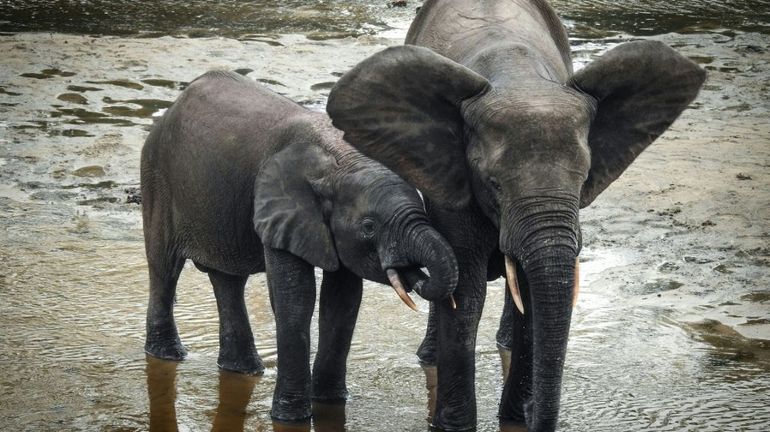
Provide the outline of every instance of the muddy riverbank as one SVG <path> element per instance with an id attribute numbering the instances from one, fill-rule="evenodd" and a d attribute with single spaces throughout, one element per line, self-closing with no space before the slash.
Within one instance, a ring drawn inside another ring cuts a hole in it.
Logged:
<path id="1" fill-rule="evenodd" d="M 409 21 L 395 15 L 382 18 L 388 27 L 331 39 L 277 32 L 242 33 L 232 37 L 136 37 L 49 33 L 5 33 L 0 36 L 0 259 L 5 269 L 0 276 L 0 428 L 10 430 L 143 430 L 163 424 L 185 430 L 206 430 L 229 419 L 251 430 L 272 430 L 268 415 L 275 375 L 275 336 L 263 276 L 251 278 L 247 298 L 258 348 L 269 368 L 264 378 L 242 381 L 217 371 L 217 311 L 207 278 L 191 267 L 182 272 L 176 315 L 191 357 L 180 365 L 146 361 L 142 351 L 147 284 L 139 206 L 131 200 L 139 178 L 139 151 L 150 126 L 189 81 L 212 67 L 236 70 L 312 109 L 323 109 L 329 89 L 342 73 L 369 54 L 401 42 Z M 591 206 L 581 212 L 584 239 L 582 293 L 574 316 L 563 393 L 562 429 L 576 431 L 656 430 L 687 431 L 761 431 L 770 423 L 770 110 L 770 35 L 750 26 L 742 29 L 702 26 L 694 30 L 643 36 L 665 41 L 709 70 L 708 82 L 690 110 Z M 356 431 L 425 430 L 425 395 L 422 373 L 413 356 L 423 332 L 427 313 L 416 314 L 404 308 L 386 287 L 367 283 L 348 373 L 351 398 L 347 406 L 347 430 Z M 492 282 L 479 336 L 477 384 L 481 431 L 496 430 L 495 412 L 502 385 L 494 338 L 503 292 L 502 281 Z M 638 37 L 580 18 L 577 10 L 569 21 L 577 67 L 618 43 Z"/>

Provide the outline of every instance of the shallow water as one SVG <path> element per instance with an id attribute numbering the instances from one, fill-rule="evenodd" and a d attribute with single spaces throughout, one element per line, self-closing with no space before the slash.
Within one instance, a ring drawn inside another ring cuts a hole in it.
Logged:
<path id="1" fill-rule="evenodd" d="M 275 335 L 262 274 L 251 278 L 246 292 L 251 322 L 267 370 L 264 377 L 250 378 L 217 371 L 218 328 L 215 301 L 207 278 L 189 265 L 180 278 L 176 318 L 190 357 L 180 364 L 144 358 L 143 347 L 147 283 L 139 207 L 136 203 L 139 151 L 151 124 L 192 79 L 214 66 L 236 70 L 313 109 L 322 109 L 331 84 L 357 61 L 402 39 L 414 8 L 387 8 L 386 2 L 321 1 L 315 2 L 140 2 L 62 2 L 10 1 L 0 12 L 0 49 L 0 221 L 0 330 L 0 428 L 4 430 L 274 430 L 268 414 L 275 377 Z M 770 251 L 767 247 L 770 219 L 768 134 L 770 74 L 768 1 L 720 2 L 695 0 L 681 3 L 600 1 L 555 2 L 571 32 L 577 66 L 632 36 L 679 32 L 659 37 L 709 69 L 710 79 L 692 110 L 593 206 L 583 211 L 582 294 L 574 315 L 562 399 L 561 429 L 575 431 L 765 431 L 770 423 Z M 367 284 L 348 369 L 349 399 L 344 417 L 320 409 L 316 431 L 426 431 L 424 379 L 414 356 L 428 314 L 408 311 L 384 285 Z M 480 431 L 497 430 L 495 416 L 502 381 L 494 337 L 504 290 L 501 280 L 491 283 L 477 346 L 477 385 Z M 697 179 L 725 172 L 725 187 L 710 190 Z M 666 166 L 666 174 L 646 176 L 643 171 Z M 719 153 L 731 153 L 731 165 L 723 165 Z M 705 145 L 676 147 L 691 138 Z"/>

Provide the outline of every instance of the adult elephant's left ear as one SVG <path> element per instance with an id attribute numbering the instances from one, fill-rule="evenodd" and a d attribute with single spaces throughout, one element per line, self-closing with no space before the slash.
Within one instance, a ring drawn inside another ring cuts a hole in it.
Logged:
<path id="1" fill-rule="evenodd" d="M 571 82 L 573 87 L 593 97 L 597 102 L 597 110 L 588 138 L 591 151 L 591 169 L 583 186 L 580 207 L 586 207 L 627 168 L 639 154 L 667 129 L 680 114 L 695 98 L 706 77 L 704 70 L 663 43 L 655 41 L 636 41 L 620 45 L 576 73 Z"/>
<path id="2" fill-rule="evenodd" d="M 418 188 L 431 200 L 441 206 L 457 208 L 467 205 L 472 196 L 467 170 L 464 137 L 464 122 L 461 115 L 461 102 L 484 93 L 489 85 L 485 78 L 463 66 L 426 48 L 408 45 L 388 48 L 366 59 L 343 76 L 330 93 L 327 110 L 335 126 L 344 131 L 346 140 L 366 155 L 379 161 Z"/>

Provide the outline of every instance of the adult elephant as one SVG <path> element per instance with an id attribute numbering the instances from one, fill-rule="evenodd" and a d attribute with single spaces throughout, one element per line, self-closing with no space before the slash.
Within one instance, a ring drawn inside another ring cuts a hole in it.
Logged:
<path id="1" fill-rule="evenodd" d="M 702 69 L 660 42 L 636 41 L 618 46 L 573 75 L 568 37 L 554 10 L 543 0 L 426 0 L 408 33 L 405 46 L 389 48 L 368 58 L 342 77 L 330 94 L 327 110 L 347 141 L 416 185 L 428 197 L 431 221 L 453 246 L 461 272 L 455 295 L 458 311 L 440 303 L 434 308 L 425 340 L 418 353 L 423 364 L 438 366 L 437 402 L 431 424 L 441 430 L 470 430 L 476 425 L 474 345 L 488 280 L 505 273 L 517 311 L 508 300 L 498 342 L 514 350 L 500 405 L 500 422 L 526 425 L 530 431 L 550 431 L 556 428 L 563 368 L 577 279 L 577 257 L 582 246 L 577 210 L 590 204 L 650 144 L 661 135 L 695 97 L 706 76 Z"/>
<path id="2" fill-rule="evenodd" d="M 264 368 L 254 344 L 244 300 L 244 286 L 250 274 L 266 271 L 270 296 L 277 327 L 278 371 L 272 409 L 272 418 L 282 421 L 304 420 L 310 416 L 310 398 L 327 401 L 346 398 L 345 364 L 361 298 L 362 278 L 393 285 L 400 296 L 414 307 L 406 291 L 413 290 L 426 299 L 437 301 L 448 297 L 457 285 L 457 264 L 449 243 L 430 226 L 420 198 L 415 189 L 383 165 L 365 157 L 346 143 L 325 113 L 312 112 L 235 73 L 214 71 L 195 79 L 153 129 L 142 150 L 141 175 L 144 232 L 150 279 L 150 294 L 147 316 L 146 353 L 163 359 L 180 360 L 187 354 L 180 340 L 173 315 L 176 285 L 184 260 L 189 259 L 210 277 L 217 302 L 220 322 L 220 349 L 218 363 L 221 368 L 247 374 L 260 374 Z M 314 266 L 323 269 L 320 302 L 320 338 L 312 378 L 309 367 L 310 327 L 316 296 Z M 429 278 L 419 269 L 428 268 Z"/>

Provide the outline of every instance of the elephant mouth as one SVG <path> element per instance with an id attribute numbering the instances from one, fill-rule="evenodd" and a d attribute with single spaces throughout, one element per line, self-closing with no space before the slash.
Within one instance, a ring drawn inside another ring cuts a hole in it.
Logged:
<path id="1" fill-rule="evenodd" d="M 415 311 L 419 310 L 410 296 L 408 292 L 416 292 L 422 296 L 423 289 L 429 282 L 430 278 L 429 274 L 425 274 L 427 270 L 418 266 L 409 266 L 411 267 L 393 268 L 388 268 L 386 272 L 389 281 L 399 297 L 408 307 Z M 453 309 L 456 309 L 456 304 L 452 295 L 449 296 Z"/>

